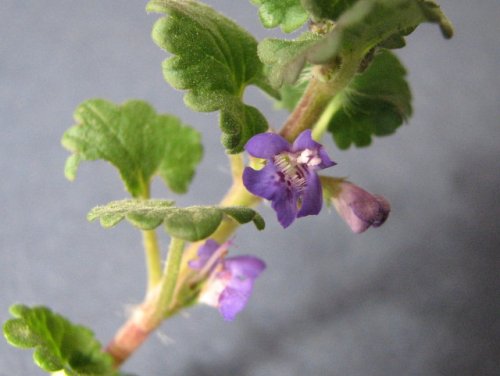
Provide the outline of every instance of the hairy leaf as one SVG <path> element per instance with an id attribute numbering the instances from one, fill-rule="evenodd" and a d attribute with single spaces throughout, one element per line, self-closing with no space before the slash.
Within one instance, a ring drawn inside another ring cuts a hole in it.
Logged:
<path id="1" fill-rule="evenodd" d="M 261 60 L 270 67 L 270 80 L 274 86 L 280 86 L 285 82 L 291 84 L 295 82 L 306 62 L 314 64 L 329 64 L 337 60 L 341 61 L 346 56 L 363 56 L 378 45 L 386 43 L 390 47 L 400 47 L 404 41 L 403 37 L 412 31 L 423 22 L 431 22 L 440 24 L 443 35 L 448 38 L 452 36 L 453 31 L 450 23 L 435 2 L 428 0 L 359 0 L 341 14 L 332 30 L 324 35 L 317 35 L 313 38 L 309 32 L 297 40 L 264 39 L 259 45 L 258 50 Z"/>
<path id="2" fill-rule="evenodd" d="M 82 326 L 73 324 L 65 318 L 42 306 L 29 307 L 20 304 L 11 306 L 10 311 L 13 317 L 4 324 L 3 328 L 4 336 L 12 346 L 25 349 L 34 348 L 33 360 L 44 371 L 51 372 L 64 371 L 67 376 L 82 376 L 117 375 L 112 366 L 112 359 L 108 354 L 101 352 L 101 344 L 95 339 L 91 330 Z"/>
<path id="3" fill-rule="evenodd" d="M 243 103 L 242 99 L 246 86 L 254 84 L 269 92 L 262 65 L 257 56 L 257 43 L 252 36 L 232 21 L 205 5 L 193 0 L 178 1 L 174 0 L 151 0 L 147 6 L 147 11 L 167 13 L 167 17 L 160 18 L 153 27 L 153 40 L 163 49 L 174 55 L 163 62 L 163 73 L 166 80 L 175 88 L 187 91 L 184 97 L 185 104 L 194 110 L 204 112 L 221 111 L 220 124 L 223 134 L 221 141 L 230 154 L 242 151 L 245 144 L 254 134 L 264 132 L 268 127 L 266 119 L 256 108 Z"/>
<path id="4" fill-rule="evenodd" d="M 301 0 L 303 7 L 316 19 L 326 19 L 335 20 L 347 9 L 354 4 L 358 0 Z"/>
<path id="5" fill-rule="evenodd" d="M 279 26 L 284 33 L 289 33 L 301 27 L 308 19 L 308 15 L 301 4 L 301 0 L 251 0 L 251 2 L 259 6 L 259 16 L 262 23 L 266 28 L 273 28 Z"/>
<path id="6" fill-rule="evenodd" d="M 329 130 L 339 148 L 346 149 L 352 144 L 359 146 L 366 146 L 370 144 L 372 136 L 382 136 L 392 134 L 411 114 L 411 93 L 405 78 L 407 72 L 395 55 L 384 49 L 376 54 L 370 66 L 361 74 L 357 75 L 345 89 L 334 98 L 331 104 L 335 109 L 329 123 Z"/>
<path id="7" fill-rule="evenodd" d="M 252 221 L 259 230 L 263 229 L 265 225 L 264 221 L 260 215 L 252 209 L 244 207 L 195 206 L 184 208 L 173 207 L 173 201 L 159 200 L 122 200 L 112 202 L 106 205 L 94 208 L 87 216 L 90 221 L 99 218 L 103 227 L 111 227 L 125 219 L 138 228 L 145 230 L 151 230 L 163 223 L 167 232 L 173 237 L 189 241 L 197 241 L 208 237 L 220 226 L 225 214 L 242 224 Z"/>
<path id="8" fill-rule="evenodd" d="M 280 89 L 281 96 L 280 100 L 276 100 L 275 103 L 276 108 L 289 110 L 290 112 L 294 110 L 302 96 L 307 86 L 308 82 L 307 80 L 302 80 L 292 85 L 288 84 L 284 84 Z"/>
<path id="9" fill-rule="evenodd" d="M 76 176 L 76 171 L 81 161 L 102 159 L 111 163 L 118 169 L 128 191 L 136 198 L 147 195 L 151 178 L 156 174 L 160 175 L 172 191 L 180 193 L 186 192 L 202 154 L 200 135 L 197 131 L 183 124 L 175 117 L 168 115 L 158 115 L 150 105 L 142 101 L 130 101 L 120 106 L 101 99 L 92 99 L 84 102 L 76 110 L 74 116 L 77 124 L 64 133 L 61 144 L 74 153 L 67 160 L 65 172 L 68 179 L 73 180 Z"/>
<path id="10" fill-rule="evenodd" d="M 270 81 L 273 86 L 279 88 L 285 83 L 292 84 L 295 82 L 307 61 L 310 60 L 309 52 L 318 42 L 322 40 L 321 36 L 315 34 L 310 32 L 305 32 L 298 38 L 294 40 L 287 40 L 270 38 L 266 39 L 259 43 L 258 52 L 260 59 L 269 66 L 268 75 Z"/>

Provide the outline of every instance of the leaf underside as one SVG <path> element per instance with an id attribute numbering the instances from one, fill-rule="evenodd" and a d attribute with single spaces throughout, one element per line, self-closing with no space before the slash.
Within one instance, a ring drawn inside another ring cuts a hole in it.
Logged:
<path id="1" fill-rule="evenodd" d="M 189 241 L 196 241 L 208 238 L 218 227 L 226 215 L 241 224 L 252 222 L 261 231 L 265 225 L 264 221 L 260 215 L 252 209 L 244 207 L 193 206 L 185 208 L 174 207 L 172 201 L 151 199 L 149 200 L 127 200 L 115 201 L 103 206 L 99 206 L 91 210 L 87 218 L 91 221 L 100 218 L 101 225 L 106 228 L 114 226 L 125 219 L 133 225 L 143 230 L 151 230 L 163 224 L 167 232 L 173 237 Z"/>
<path id="2" fill-rule="evenodd" d="M 406 80 L 406 70 L 395 55 L 387 50 L 383 50 L 376 54 L 371 64 L 362 74 L 357 75 L 345 89 L 334 98 L 336 110 L 329 121 L 329 129 L 339 149 L 346 149 L 353 144 L 358 147 L 367 146 L 372 142 L 372 136 L 384 136 L 394 133 L 412 113 L 410 88 Z"/>

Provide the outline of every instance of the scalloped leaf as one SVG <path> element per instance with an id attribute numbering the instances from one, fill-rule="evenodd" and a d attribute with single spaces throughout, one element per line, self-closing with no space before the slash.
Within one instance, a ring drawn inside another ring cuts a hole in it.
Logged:
<path id="1" fill-rule="evenodd" d="M 353 144 L 359 147 L 370 145 L 372 136 L 384 136 L 394 133 L 412 113 L 410 88 L 406 80 L 406 70 L 397 57 L 388 50 L 382 50 L 374 56 L 373 61 L 363 73 L 355 76 L 348 86 L 334 98 L 332 104 L 336 110 L 332 114 L 328 129 L 332 134 L 335 141 L 340 149 L 346 149 Z"/>
<path id="2" fill-rule="evenodd" d="M 186 192 L 202 156 L 201 138 L 199 133 L 190 127 L 182 124 L 178 118 L 168 115 L 158 115 L 150 105 L 143 101 L 133 100 L 120 105 L 101 99 L 92 99 L 84 102 L 76 109 L 74 116 L 77 124 L 66 131 L 62 139 L 62 145 L 73 153 L 67 160 L 65 174 L 69 180 L 75 179 L 77 169 L 81 161 L 102 159 L 108 161 L 118 169 L 127 189 L 133 197 L 146 196 L 149 190 L 150 179 L 158 173 L 172 191 L 179 193 Z"/>
<path id="3" fill-rule="evenodd" d="M 47 372 L 64 371 L 67 376 L 96 376 L 103 375 L 110 376 L 119 374 L 113 370 L 113 364 L 111 356 L 101 351 L 102 346 L 95 338 L 91 330 L 83 326 L 72 324 L 69 320 L 45 307 L 41 306 L 30 307 L 19 304 L 10 307 L 10 312 L 13 317 L 6 322 L 3 327 L 3 332 L 6 339 L 12 346 L 24 349 L 34 348 L 33 360 L 40 368 Z"/>
<path id="4" fill-rule="evenodd" d="M 177 1 L 173 0 L 151 0 L 147 6 L 147 11 L 168 14 L 168 16 L 160 18 L 153 27 L 152 38 L 158 46 L 174 55 L 163 62 L 163 73 L 167 82 L 175 88 L 187 91 L 183 99 L 187 106 L 196 111 L 207 112 L 220 111 L 220 126 L 223 133 L 222 142 L 229 153 L 240 153 L 249 138 L 268 129 L 267 119 L 255 108 L 243 103 L 242 99 L 246 86 L 254 84 L 273 95 L 263 71 L 263 66 L 257 55 L 257 43 L 251 35 L 235 23 L 208 6 L 192 0 Z"/>
<path id="5" fill-rule="evenodd" d="M 300 0 L 303 6 L 314 18 L 319 20 L 324 19 L 336 20 L 341 14 L 351 6 L 358 0 Z"/>
<path id="6" fill-rule="evenodd" d="M 382 136 L 392 134 L 410 117 L 412 112 L 410 88 L 406 80 L 406 70 L 395 54 L 387 50 L 380 50 L 374 55 L 370 64 L 364 72 L 356 75 L 348 85 L 332 99 L 329 107 L 333 109 L 328 120 L 328 129 L 332 134 L 334 141 L 340 149 L 346 149 L 353 145 L 358 147 L 367 146 L 372 142 L 372 136 Z M 306 87 L 304 81 L 293 85 L 285 85 L 281 88 L 282 100 L 275 102 L 277 106 L 292 111 L 296 106 Z"/>
<path id="7" fill-rule="evenodd" d="M 259 7 L 259 17 L 264 27 L 269 28 L 274 28 L 279 26 L 283 32 L 288 33 L 292 32 L 299 28 L 307 22 L 309 16 L 303 7 L 300 0 L 251 0 L 251 2 Z"/>
<path id="8" fill-rule="evenodd" d="M 278 87 L 284 83 L 293 84 L 296 80 L 307 61 L 312 64 L 329 64 L 344 56 L 364 56 L 375 47 L 384 43 L 401 47 L 404 41 L 403 37 L 411 32 L 420 24 L 424 22 L 438 23 L 444 36 L 449 39 L 454 33 L 450 22 L 435 2 L 428 0 L 359 0 L 341 14 L 332 30 L 324 35 L 312 37 L 310 32 L 295 40 L 284 40 L 271 38 L 262 40 L 258 47 L 259 56 L 264 63 L 270 66 L 269 77 L 273 86 Z"/>
<path id="9" fill-rule="evenodd" d="M 243 207 L 194 206 L 183 208 L 174 207 L 172 201 L 150 199 L 152 200 L 129 200 L 113 201 L 106 205 L 96 207 L 90 211 L 87 217 L 89 221 L 100 219 L 101 225 L 106 228 L 114 226 L 124 219 L 128 221 L 133 225 L 143 230 L 151 230 L 163 223 L 167 232 L 173 237 L 189 241 L 198 241 L 208 237 L 220 226 L 225 214 L 241 224 L 252 222 L 260 230 L 264 229 L 265 223 L 263 219 L 254 209 Z"/>
<path id="10" fill-rule="evenodd" d="M 314 46 L 323 39 L 322 37 L 311 32 L 305 32 L 299 38 L 292 40 L 277 39 L 273 38 L 264 39 L 258 46 L 258 53 L 262 62 L 268 65 L 268 75 L 271 85 L 276 88 L 280 88 L 284 83 L 293 84 L 299 76 L 307 61 L 310 60 L 309 53 Z"/>

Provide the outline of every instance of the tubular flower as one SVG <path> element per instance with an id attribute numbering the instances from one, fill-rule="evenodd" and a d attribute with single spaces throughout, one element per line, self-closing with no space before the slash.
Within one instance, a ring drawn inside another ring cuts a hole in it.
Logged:
<path id="1" fill-rule="evenodd" d="M 266 267 L 264 262 L 256 257 L 252 256 L 238 256 L 226 258 L 224 257 L 227 252 L 227 243 L 220 245 L 213 240 L 209 239 L 198 249 L 198 258 L 189 262 L 189 266 L 193 269 L 198 270 L 200 275 L 207 278 L 203 286 L 198 299 L 201 302 L 217 308 L 225 320 L 230 321 L 234 320 L 235 316 L 244 308 L 248 301 L 252 292 L 254 281 Z"/>
<path id="2" fill-rule="evenodd" d="M 278 220 L 283 227 L 287 227 L 298 217 L 318 214 L 322 206 L 322 193 L 321 184 L 316 171 L 333 166 L 335 162 L 331 161 L 322 145 L 311 139 L 311 130 L 306 130 L 300 134 L 292 145 L 279 135 L 271 133 L 262 133 L 251 138 L 245 146 L 246 151 L 253 157 L 266 159 L 268 163 L 260 170 L 255 170 L 249 167 L 245 168 L 243 175 L 243 182 L 248 191 L 272 202 L 272 208 L 276 211 Z"/>
<path id="3" fill-rule="evenodd" d="M 378 195 L 374 195 L 364 190 L 358 186 L 347 181 L 341 181 L 336 183 L 336 188 L 331 197 L 333 203 L 337 211 L 343 219 L 349 226 L 354 233 L 361 233 L 368 229 L 370 226 L 377 227 L 381 226 L 387 219 L 390 211 L 390 203 L 383 197 Z"/>

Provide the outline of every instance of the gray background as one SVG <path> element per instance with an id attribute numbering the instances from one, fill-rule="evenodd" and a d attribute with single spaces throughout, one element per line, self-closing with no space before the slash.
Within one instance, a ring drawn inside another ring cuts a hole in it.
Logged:
<path id="1" fill-rule="evenodd" d="M 237 234 L 235 252 L 254 253 L 264 258 L 268 265 L 246 310 L 232 323 L 225 323 L 214 309 L 198 306 L 171 320 L 126 364 L 125 370 L 143 375 L 229 376 L 374 375 L 499 375 L 499 224 L 499 76 L 498 72 L 500 3 L 496 0 L 441 0 L 442 6 L 457 28 L 456 38 L 445 42 L 435 25 L 423 25 L 408 39 L 408 47 L 399 53 L 409 70 L 414 96 L 414 117 L 392 137 L 377 139 L 371 148 L 341 152 L 329 141 L 326 146 L 338 165 L 331 173 L 347 176 L 370 191 L 382 194 L 391 201 L 393 210 L 387 223 L 380 229 L 354 236 L 333 211 L 324 210 L 319 217 L 302 219 L 285 232 L 276 224 L 272 210 L 261 207 L 268 222 L 268 230 L 258 236 L 250 226 Z M 192 113 L 183 106 L 182 94 L 171 89 L 162 79 L 160 63 L 167 56 L 150 39 L 150 29 L 157 16 L 144 14 L 144 1 L 1 0 L 0 9 L 1 214 L 0 219 L 0 321 L 6 321 L 10 303 L 46 304 L 77 322 L 91 326 L 100 340 L 106 342 L 125 318 L 127 307 L 140 301 L 145 282 L 140 235 L 125 223 L 110 231 L 85 220 L 86 213 L 93 206 L 126 197 L 116 172 L 106 163 L 84 163 L 74 184 L 65 180 L 62 169 L 68 153 L 60 147 L 61 134 L 73 123 L 72 112 L 83 99 L 100 96 L 120 103 L 131 98 L 147 99 L 161 112 L 172 112 L 202 131 L 207 152 L 188 196 L 174 197 L 180 205 L 215 203 L 230 182 L 224 153 L 219 146 L 216 114 Z M 248 1 L 211 0 L 213 4 L 254 32 L 258 39 L 273 34 L 260 26 L 255 9 Z M 38 375 L 29 352 L 12 349 L 0 339 L 0 375 Z M 250 89 L 246 100 L 262 109 L 276 127 L 286 118 L 285 112 L 274 112 L 271 104 L 258 90 Z M 156 197 L 172 197 L 158 181 L 153 188 Z"/>

